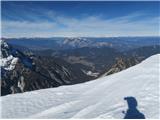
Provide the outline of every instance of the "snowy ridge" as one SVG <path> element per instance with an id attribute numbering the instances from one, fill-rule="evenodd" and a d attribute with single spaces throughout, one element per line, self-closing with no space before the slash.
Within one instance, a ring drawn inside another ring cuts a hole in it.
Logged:
<path id="1" fill-rule="evenodd" d="M 1 111 L 2 115 L 2 118 L 124 118 L 122 111 L 127 109 L 127 103 L 123 99 L 128 96 L 132 96 L 136 98 L 138 102 L 138 110 L 144 114 L 146 118 L 159 118 L 159 80 L 160 82 L 159 76 L 160 72 L 159 70 L 160 66 L 159 62 L 160 54 L 151 56 L 151 57 L 139 64 L 123 71 L 115 74 L 98 79 L 93 81 L 75 85 L 66 86 L 62 86 L 57 88 L 53 88 L 24 93 L 20 94 L 8 95 L 1 98 L 3 111 Z"/>
<path id="2" fill-rule="evenodd" d="M 12 57 L 14 56 L 10 53 L 11 52 L 7 50 L 9 50 L 9 46 L 8 45 L 4 40 L 0 40 L 1 51 L 0 54 L 0 67 L 6 70 L 13 70 L 14 69 L 17 62 L 18 62 L 18 58 L 16 57 Z"/>
<path id="3" fill-rule="evenodd" d="M 6 70 L 13 70 L 14 69 L 17 62 L 18 62 L 18 58 L 14 57 L 11 55 L 6 58 L 1 58 L 0 61 L 0 66 Z"/>

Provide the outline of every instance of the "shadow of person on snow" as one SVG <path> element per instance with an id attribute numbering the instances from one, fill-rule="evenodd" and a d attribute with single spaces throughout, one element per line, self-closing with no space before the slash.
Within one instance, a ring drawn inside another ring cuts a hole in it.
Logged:
<path id="1" fill-rule="evenodd" d="M 125 114 L 124 120 L 125 119 L 145 119 L 145 115 L 138 110 L 137 108 L 138 104 L 137 100 L 133 97 L 125 97 L 124 100 L 126 100 L 128 105 L 128 108 L 126 112 L 124 111 L 121 112 Z"/>

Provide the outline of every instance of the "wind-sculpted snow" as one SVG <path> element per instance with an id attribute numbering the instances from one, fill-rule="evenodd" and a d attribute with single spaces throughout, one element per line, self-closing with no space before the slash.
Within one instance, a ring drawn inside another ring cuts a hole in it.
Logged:
<path id="1" fill-rule="evenodd" d="M 1 97 L 2 105 L 2 118 L 124 118 L 122 111 L 127 109 L 127 104 L 125 100 L 124 102 L 124 97 L 133 96 L 138 102 L 138 110 L 145 115 L 146 118 L 159 118 L 159 73 L 160 75 L 159 67 L 159 63 L 158 58 L 159 60 L 160 55 L 154 55 L 141 63 L 128 69 L 118 73 L 98 79 L 93 81 L 80 84 L 67 86 L 63 86 L 55 88 L 40 90 L 18 94 L 3 96 L 5 97 Z"/>

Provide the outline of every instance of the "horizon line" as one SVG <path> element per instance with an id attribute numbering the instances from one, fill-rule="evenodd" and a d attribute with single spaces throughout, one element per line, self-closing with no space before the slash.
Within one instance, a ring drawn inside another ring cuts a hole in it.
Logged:
<path id="1" fill-rule="evenodd" d="M 24 38 L 22 39 L 26 38 L 24 39 L 37 38 L 45 38 L 43 39 L 48 38 L 112 38 L 125 37 L 160 37 L 160 35 L 144 35 L 140 36 L 136 35 L 138 36 L 58 36 L 44 37 L 1 37 L 1 39 L 20 39 Z"/>

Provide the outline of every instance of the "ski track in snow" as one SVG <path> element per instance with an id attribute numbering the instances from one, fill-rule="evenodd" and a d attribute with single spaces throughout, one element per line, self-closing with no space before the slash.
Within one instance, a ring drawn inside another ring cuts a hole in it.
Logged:
<path id="1" fill-rule="evenodd" d="M 160 66 L 158 60 L 160 55 L 154 55 L 141 63 L 128 69 L 121 72 L 92 81 L 80 84 L 67 86 L 62 86 L 57 88 L 53 88 L 40 90 L 18 94 L 1 97 L 2 105 L 2 118 L 124 118 L 122 111 L 127 109 L 127 103 L 122 99 L 128 96 L 132 96 L 136 98 L 138 102 L 138 110 L 144 114 L 146 118 L 159 118 L 159 93 L 158 95 L 159 89 L 159 75 L 160 73 L 159 68 Z"/>

